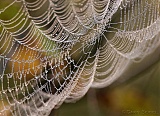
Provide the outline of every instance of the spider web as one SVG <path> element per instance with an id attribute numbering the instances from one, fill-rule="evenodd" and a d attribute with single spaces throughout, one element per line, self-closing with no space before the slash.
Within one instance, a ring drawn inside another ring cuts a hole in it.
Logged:
<path id="1" fill-rule="evenodd" d="M 0 111 L 1 115 L 8 116 L 8 115 L 17 116 L 27 116 L 48 115 L 53 108 L 58 108 L 64 101 L 69 102 L 75 101 L 84 96 L 90 87 L 99 87 L 97 88 L 108 86 L 120 77 L 131 63 L 139 63 L 150 54 L 154 52 L 159 47 L 160 41 L 159 37 L 160 35 L 160 5 L 159 0 L 7 0 L 3 1 L 1 0 L 0 11 L 0 100 L 1 104 Z"/>

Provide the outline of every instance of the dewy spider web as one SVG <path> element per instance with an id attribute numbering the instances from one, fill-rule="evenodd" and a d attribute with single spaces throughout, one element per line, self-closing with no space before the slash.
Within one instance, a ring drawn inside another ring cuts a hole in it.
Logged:
<path id="1" fill-rule="evenodd" d="M 104 87 L 109 85 L 118 79 L 125 71 L 130 62 L 140 62 L 151 53 L 155 51 L 159 46 L 160 42 L 159 35 L 160 37 L 160 5 L 159 0 L 7 0 L 3 1 L 1 0 L 0 3 L 0 100 L 1 104 L 0 111 L 1 115 L 8 116 L 28 116 L 48 115 L 52 109 L 60 106 L 64 101 L 71 102 L 79 99 L 84 96 L 90 87 Z"/>

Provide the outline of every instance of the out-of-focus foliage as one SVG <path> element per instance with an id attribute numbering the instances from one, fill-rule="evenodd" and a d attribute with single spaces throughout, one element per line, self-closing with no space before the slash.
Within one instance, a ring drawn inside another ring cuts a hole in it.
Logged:
<path id="1" fill-rule="evenodd" d="M 76 112 L 76 116 L 128 116 L 159 116 L 160 114 L 160 66 L 160 62 L 156 62 L 156 63 L 136 76 L 135 76 L 124 83 L 117 85 L 116 86 L 112 85 L 109 87 L 102 89 L 91 89 L 85 97 L 81 100 L 74 104 L 64 104 L 59 110 L 55 111 L 57 116 L 71 116 L 75 114 L 72 112 Z M 52 114 L 49 116 L 53 116 Z"/>

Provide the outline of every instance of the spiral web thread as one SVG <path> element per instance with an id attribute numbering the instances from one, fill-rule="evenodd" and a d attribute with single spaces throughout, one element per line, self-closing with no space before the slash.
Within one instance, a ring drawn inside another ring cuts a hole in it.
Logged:
<path id="1" fill-rule="evenodd" d="M 75 101 L 84 96 L 90 87 L 104 87 L 109 85 L 120 77 L 130 62 L 140 62 L 157 48 L 160 43 L 159 35 L 160 29 L 160 5 L 159 0 L 7 0 L 3 1 L 1 0 L 0 3 L 0 100 L 0 115 L 9 116 L 47 116 L 53 108 L 58 108 L 64 101 L 69 102 Z"/>

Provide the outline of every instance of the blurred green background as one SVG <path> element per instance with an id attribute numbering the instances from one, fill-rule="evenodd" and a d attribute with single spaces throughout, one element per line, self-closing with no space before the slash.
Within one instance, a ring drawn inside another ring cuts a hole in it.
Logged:
<path id="1" fill-rule="evenodd" d="M 72 103 L 68 104 L 64 103 L 60 108 L 52 112 L 56 114 L 54 115 L 56 116 L 159 116 L 160 114 L 160 62 L 157 62 L 143 72 L 136 76 L 131 78 L 127 81 L 124 83 L 115 86 L 111 86 L 101 89 L 90 89 L 86 96 L 79 101 L 75 102 L 77 103 Z M 54 116 L 53 114 L 49 116 Z"/>

